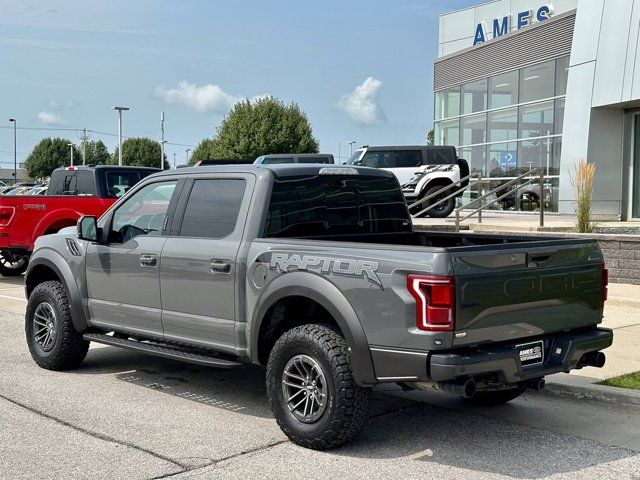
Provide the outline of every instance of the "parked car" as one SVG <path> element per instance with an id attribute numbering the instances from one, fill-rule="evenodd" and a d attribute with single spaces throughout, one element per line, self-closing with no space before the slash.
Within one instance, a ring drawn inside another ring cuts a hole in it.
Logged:
<path id="1" fill-rule="evenodd" d="M 366 146 L 353 152 L 347 164 L 364 166 L 386 170 L 392 172 L 399 180 L 408 205 L 413 203 L 440 190 L 445 186 L 456 185 L 459 189 L 468 186 L 469 180 L 459 181 L 469 175 L 469 167 L 466 160 L 457 158 L 456 149 L 451 146 Z M 454 209 L 456 198 L 462 196 L 463 191 L 459 192 L 457 196 L 438 204 L 456 190 L 454 187 L 411 209 L 412 214 L 417 215 L 430 206 L 437 205 L 426 212 L 428 216 L 438 218 L 448 217 Z"/>
<path id="2" fill-rule="evenodd" d="M 23 182 L 19 182 L 21 183 L 16 183 L 12 185 L 3 187 L 0 191 L 0 195 L 1 194 L 5 195 L 12 191 L 20 188 L 37 186 L 36 185 L 35 183 Z"/>
<path id="3" fill-rule="evenodd" d="M 38 237 L 56 232 L 62 228 L 72 225 L 84 214 L 99 215 L 141 179 L 159 170 L 154 168 L 107 166 L 79 166 L 58 168 L 52 173 L 46 195 L 38 195 L 36 199 L 29 195 L 4 195 L 0 197 L 0 274 L 7 276 L 19 275 L 26 269 L 29 256 Z M 26 192 L 35 185 L 22 187 Z"/>
<path id="4" fill-rule="evenodd" d="M 254 164 L 265 164 L 263 165 L 278 164 L 335 164 L 333 154 L 270 154 L 260 156 L 255 160 Z"/>
<path id="5" fill-rule="evenodd" d="M 80 366 L 92 341 L 210 367 L 237 368 L 247 363 L 266 365 L 266 393 L 276 421 L 290 440 L 307 448 L 323 449 L 340 445 L 356 435 L 366 419 L 373 385 L 400 384 L 403 388 L 440 389 L 481 405 L 499 405 L 520 396 L 527 388 L 541 389 L 546 375 L 605 363 L 603 349 L 612 344 L 612 330 L 600 328 L 607 291 L 607 273 L 597 241 L 586 238 L 534 240 L 530 237 L 413 231 L 400 186 L 392 173 L 379 169 L 313 165 L 273 165 L 174 169 L 145 178 L 99 218 L 84 215 L 75 227 L 38 238 L 25 280 L 28 302 L 25 320 L 26 341 L 34 361 L 44 369 L 65 370 Z"/>
<path id="6" fill-rule="evenodd" d="M 48 186 L 44 185 L 33 187 L 26 193 L 29 195 L 46 195 Z"/>

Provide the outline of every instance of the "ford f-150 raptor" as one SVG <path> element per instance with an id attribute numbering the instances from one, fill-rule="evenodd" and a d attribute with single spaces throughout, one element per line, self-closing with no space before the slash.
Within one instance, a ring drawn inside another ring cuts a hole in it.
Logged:
<path id="1" fill-rule="evenodd" d="M 527 388 L 541 389 L 544 375 L 605 363 L 603 349 L 612 344 L 612 331 L 600 327 L 607 290 L 607 274 L 597 242 L 587 239 L 532 240 L 518 237 L 413 231 L 399 183 L 392 173 L 372 168 L 299 165 L 202 167 L 166 171 L 145 178 L 99 218 L 85 216 L 78 221 L 77 232 L 70 228 L 38 239 L 24 280 L 28 301 L 25 322 L 27 344 L 35 362 L 45 369 L 62 370 L 80 366 L 92 341 L 213 367 L 232 368 L 248 363 L 265 364 L 268 400 L 279 426 L 294 442 L 317 450 L 338 445 L 355 436 L 365 420 L 372 386 L 390 381 L 408 388 L 436 388 L 482 404 L 501 404 L 517 397 Z"/>

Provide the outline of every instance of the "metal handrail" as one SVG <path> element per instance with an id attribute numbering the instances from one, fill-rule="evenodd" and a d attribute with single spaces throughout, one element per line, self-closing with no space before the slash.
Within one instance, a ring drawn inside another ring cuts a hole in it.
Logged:
<path id="1" fill-rule="evenodd" d="M 460 188 L 453 193 L 441 199 L 435 203 L 430 205 L 426 208 L 411 216 L 417 217 L 445 202 L 452 198 L 457 196 L 472 185 L 471 181 L 477 176 L 475 183 L 476 185 L 481 179 L 481 175 L 478 173 L 473 173 L 462 178 L 456 182 L 445 186 L 429 195 L 423 197 L 408 206 L 409 209 L 413 208 L 428 201 L 446 191 L 457 186 L 466 180 L 470 180 L 468 184 Z"/>
<path id="2" fill-rule="evenodd" d="M 482 223 L 482 211 L 486 208 L 494 204 L 508 196 L 514 191 L 519 189 L 534 182 L 535 178 L 531 178 L 524 183 L 519 185 L 515 188 L 511 189 L 487 203 L 483 203 L 485 199 L 501 190 L 511 186 L 529 176 L 535 171 L 531 168 L 530 170 L 486 193 L 481 196 L 476 198 L 455 210 L 456 222 L 455 228 L 458 233 L 460 229 L 460 222 L 469 218 L 477 213 L 479 222 Z M 540 196 L 539 200 L 540 208 L 540 226 L 544 226 L 544 174 L 541 172 L 538 178 L 540 186 Z M 481 200 L 481 206 L 460 219 L 460 211 Z"/>

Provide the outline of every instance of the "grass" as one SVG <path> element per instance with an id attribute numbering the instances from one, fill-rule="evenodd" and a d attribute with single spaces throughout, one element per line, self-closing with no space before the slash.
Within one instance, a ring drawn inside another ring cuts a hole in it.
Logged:
<path id="1" fill-rule="evenodd" d="M 576 166 L 574 174 L 570 180 L 576 191 L 576 228 L 578 232 L 585 233 L 593 233 L 596 227 L 595 223 L 591 221 L 591 208 L 596 167 L 594 163 L 588 163 L 582 159 Z"/>
<path id="2" fill-rule="evenodd" d="M 632 389 L 636 389 L 640 390 L 640 372 L 635 372 L 629 374 L 623 375 L 605 380 L 599 383 L 603 385 Z"/>

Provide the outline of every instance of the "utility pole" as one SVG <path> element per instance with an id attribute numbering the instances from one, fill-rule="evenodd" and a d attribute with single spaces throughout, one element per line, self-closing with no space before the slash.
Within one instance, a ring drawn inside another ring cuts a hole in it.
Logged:
<path id="1" fill-rule="evenodd" d="M 164 168 L 164 146 L 165 142 L 164 137 L 164 112 L 161 112 L 160 124 L 161 132 L 161 143 L 160 141 L 161 149 L 161 170 L 165 169 Z"/>
<path id="2" fill-rule="evenodd" d="M 176 168 L 176 154 L 174 151 L 173 156 L 173 167 Z"/>
<path id="3" fill-rule="evenodd" d="M 189 160 L 189 153 L 191 150 L 192 149 L 188 148 L 186 150 L 185 148 L 186 156 L 186 163 L 188 166 Z"/>
<path id="4" fill-rule="evenodd" d="M 119 166 L 122 166 L 122 112 L 124 111 L 128 111 L 130 107 L 116 106 L 112 109 L 118 111 L 119 118 L 118 125 L 119 148 Z"/>
<path id="5" fill-rule="evenodd" d="M 82 165 L 86 165 L 86 145 L 89 137 L 87 133 L 87 129 L 83 127 L 83 132 L 81 136 L 82 146 L 82 154 L 83 158 Z"/>
<path id="6" fill-rule="evenodd" d="M 73 156 L 74 152 L 74 148 L 75 144 L 71 143 L 67 143 L 70 148 L 70 166 L 74 166 L 74 158 Z"/>
<path id="7" fill-rule="evenodd" d="M 16 119 L 12 118 L 10 118 L 8 122 L 13 123 L 14 131 L 14 171 L 13 175 L 14 179 L 14 184 L 17 183 L 17 132 L 16 134 L 17 128 L 17 124 Z"/>

